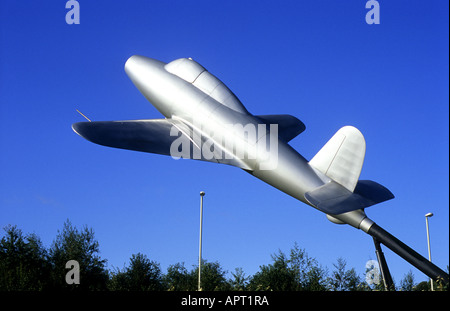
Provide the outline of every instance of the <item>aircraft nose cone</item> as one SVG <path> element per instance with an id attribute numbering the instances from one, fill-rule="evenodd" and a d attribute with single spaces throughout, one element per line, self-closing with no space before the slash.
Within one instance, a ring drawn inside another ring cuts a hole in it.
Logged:
<path id="1" fill-rule="evenodd" d="M 132 55 L 126 62 L 124 68 L 126 73 L 133 83 L 142 91 L 143 86 L 153 82 L 160 77 L 162 72 L 164 71 L 164 67 L 165 63 L 154 59 L 138 55 Z"/>
<path id="2" fill-rule="evenodd" d="M 132 55 L 126 62 L 124 68 L 126 73 L 130 76 L 130 75 L 138 66 L 139 61 L 142 61 L 142 56 L 136 55 Z"/>
<path id="3" fill-rule="evenodd" d="M 134 55 L 127 59 L 124 67 L 126 72 L 129 76 L 135 74 L 144 70 L 146 71 L 151 70 L 155 70 L 166 65 L 163 62 L 150 58 L 138 55 Z"/>

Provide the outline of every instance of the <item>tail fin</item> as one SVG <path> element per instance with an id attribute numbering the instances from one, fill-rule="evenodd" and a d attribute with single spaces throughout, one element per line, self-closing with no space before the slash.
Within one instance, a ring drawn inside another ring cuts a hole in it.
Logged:
<path id="1" fill-rule="evenodd" d="M 358 182 L 364 160 L 366 147 L 365 141 L 361 132 L 353 126 L 345 126 L 338 131 L 322 148 L 313 158 L 309 163 L 310 165 L 329 177 L 350 191 L 353 192 Z"/>
<path id="2" fill-rule="evenodd" d="M 358 181 L 364 160 L 366 147 L 365 141 L 363 136 L 359 130 L 350 126 L 345 126 L 336 133 L 309 162 L 310 165 L 332 179 L 332 181 L 310 191 L 305 194 L 306 199 L 314 206 L 325 213 L 334 215 L 371 206 L 393 198 L 395 197 L 388 189 L 375 182 L 367 180 Z"/>

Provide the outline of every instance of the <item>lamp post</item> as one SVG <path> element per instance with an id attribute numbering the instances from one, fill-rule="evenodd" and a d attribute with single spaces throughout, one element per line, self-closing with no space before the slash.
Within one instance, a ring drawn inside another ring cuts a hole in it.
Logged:
<path id="1" fill-rule="evenodd" d="M 202 224 L 203 204 L 203 196 L 206 194 L 204 193 L 206 192 L 202 191 L 200 193 L 200 225 L 199 244 L 199 258 L 198 277 L 198 291 L 201 291 L 201 268 L 202 250 Z"/>
<path id="2" fill-rule="evenodd" d="M 431 263 L 431 255 L 430 240 L 429 229 L 428 218 L 433 216 L 433 213 L 427 213 L 426 215 L 425 213 L 426 223 L 427 236 L 428 250 L 428 254 L 429 260 Z M 433 281 L 430 277 L 431 287 L 431 291 L 434 291 Z"/>

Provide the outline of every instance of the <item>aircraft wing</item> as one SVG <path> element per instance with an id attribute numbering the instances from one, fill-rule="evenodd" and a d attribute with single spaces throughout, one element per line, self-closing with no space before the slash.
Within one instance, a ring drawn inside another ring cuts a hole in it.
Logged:
<path id="1" fill-rule="evenodd" d="M 154 120 L 109 121 L 81 122 L 73 124 L 72 127 L 75 132 L 82 137 L 94 143 L 105 146 L 165 155 L 170 155 L 170 145 L 176 137 L 170 137 L 171 124 L 166 120 L 162 119 L 156 119 Z"/>
<path id="2" fill-rule="evenodd" d="M 107 121 L 83 122 L 73 123 L 72 128 L 76 133 L 89 141 L 100 145 L 117 148 L 171 156 L 175 158 L 185 158 L 232 165 L 246 170 L 251 169 L 237 158 L 227 159 L 217 151 L 220 156 L 213 156 L 210 158 L 206 158 L 200 149 L 202 145 L 202 137 L 201 133 L 195 133 L 192 127 L 180 120 L 168 119 L 149 119 L 145 120 Z M 194 140 L 195 137 L 199 137 L 199 141 Z"/>

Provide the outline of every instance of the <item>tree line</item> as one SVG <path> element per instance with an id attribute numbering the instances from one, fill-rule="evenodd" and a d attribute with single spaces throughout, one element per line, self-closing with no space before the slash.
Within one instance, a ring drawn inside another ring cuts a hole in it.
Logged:
<path id="1" fill-rule="evenodd" d="M 4 234 L 0 241 L 0 291 L 13 291 L 83 290 L 94 291 L 197 291 L 198 265 L 188 269 L 183 262 L 170 265 L 164 274 L 159 263 L 149 259 L 145 254 L 139 253 L 131 255 L 128 266 L 107 270 L 107 260 L 100 257 L 99 243 L 95 238 L 94 231 L 86 226 L 81 229 L 75 227 L 67 220 L 49 248 L 45 248 L 37 234 L 25 234 L 16 226 L 8 226 L 4 228 Z M 354 268 L 348 269 L 344 258 L 338 258 L 331 271 L 327 268 L 320 265 L 316 259 L 308 255 L 306 251 L 295 244 L 288 254 L 279 251 L 271 255 L 273 261 L 266 265 L 262 265 L 254 275 L 246 275 L 242 268 L 237 268 L 227 276 L 228 272 L 217 262 L 202 261 L 201 270 L 201 289 L 207 291 L 360 291 L 384 290 L 382 283 L 369 285 L 366 281 L 366 273 L 359 275 Z M 409 271 L 396 287 L 397 290 L 410 291 L 415 290 L 429 290 L 430 286 L 429 282 L 415 283 L 413 272 Z M 66 277 L 69 271 L 65 264 L 70 260 L 76 260 L 79 264 L 79 284 L 67 284 Z"/>

